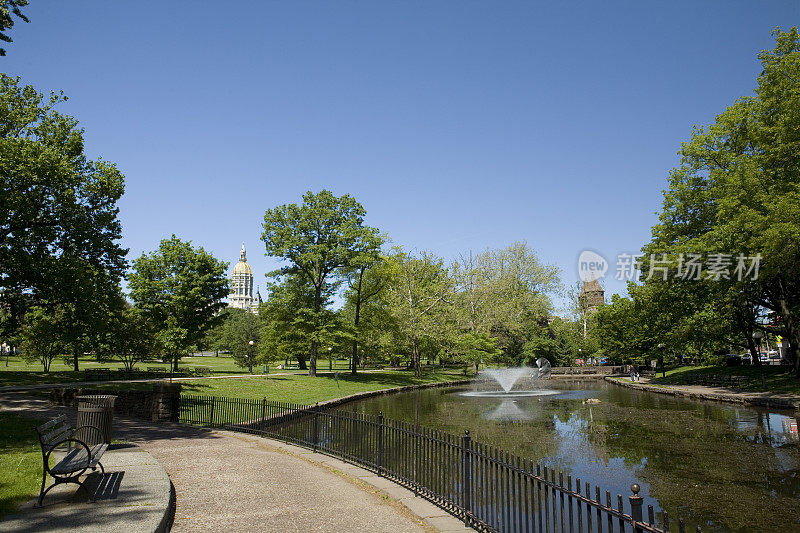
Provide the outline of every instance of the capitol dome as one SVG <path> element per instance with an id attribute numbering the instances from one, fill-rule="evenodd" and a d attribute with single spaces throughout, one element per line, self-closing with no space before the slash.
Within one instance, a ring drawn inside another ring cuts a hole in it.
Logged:
<path id="1" fill-rule="evenodd" d="M 256 314 L 258 313 L 258 306 L 261 302 L 260 294 L 253 292 L 253 282 L 254 278 L 252 270 L 246 260 L 246 253 L 244 244 L 242 244 L 239 261 L 234 267 L 231 278 L 231 291 L 229 297 L 229 307 L 248 310 Z"/>
<path id="2" fill-rule="evenodd" d="M 252 275 L 252 270 L 248 263 L 242 260 L 240 260 L 235 266 L 233 270 L 233 275 L 242 274 Z"/>

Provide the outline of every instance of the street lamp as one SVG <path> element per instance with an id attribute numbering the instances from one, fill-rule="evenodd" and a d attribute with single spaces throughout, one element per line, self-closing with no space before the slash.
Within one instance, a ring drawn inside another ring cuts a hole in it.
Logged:
<path id="1" fill-rule="evenodd" d="M 4 366 L 8 367 L 9 363 L 9 359 L 10 351 L 9 347 L 4 341 L 0 346 L 0 355 L 2 354 L 6 354 L 7 356 L 6 365 Z"/>
<path id="2" fill-rule="evenodd" d="M 657 346 L 659 350 L 659 358 L 660 364 L 662 371 L 662 377 L 665 377 L 665 372 L 664 363 L 663 352 L 666 346 L 664 343 L 661 343 Z"/>
<path id="3" fill-rule="evenodd" d="M 252 367 L 253 366 L 252 351 L 254 345 L 254 341 L 250 340 L 248 344 L 249 344 L 248 353 L 248 359 L 249 371 L 252 375 L 253 372 Z"/>
<path id="4" fill-rule="evenodd" d="M 332 347 L 329 347 L 328 350 L 329 367 L 329 371 L 332 371 L 332 356 L 331 358 Z"/>
<path id="5" fill-rule="evenodd" d="M 755 330 L 752 335 L 757 344 L 757 352 L 755 356 L 758 360 L 752 364 L 757 364 L 759 368 L 762 387 L 762 391 L 765 387 L 765 380 L 763 372 L 763 367 L 762 363 L 760 359 L 761 353 L 761 340 L 764 336 L 763 332 L 759 330 Z"/>

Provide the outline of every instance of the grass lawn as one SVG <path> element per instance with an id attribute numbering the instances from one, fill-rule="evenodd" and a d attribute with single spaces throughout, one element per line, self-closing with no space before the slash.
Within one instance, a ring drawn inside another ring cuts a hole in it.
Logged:
<path id="1" fill-rule="evenodd" d="M 113 370 L 124 368 L 120 361 L 98 362 L 91 356 L 86 356 L 79 359 L 79 372 L 73 372 L 71 363 L 67 364 L 62 357 L 54 359 L 49 373 L 44 373 L 40 363 L 27 363 L 18 356 L 0 359 L 0 386 L 23 385 L 46 383 L 63 383 L 83 381 L 84 377 L 83 370 L 95 368 L 109 368 Z M 243 368 L 236 365 L 231 357 L 221 356 L 217 357 L 211 356 L 183 357 L 179 363 L 179 368 L 200 367 L 207 367 L 211 369 L 214 375 L 234 375 L 247 373 L 247 368 Z M 136 368 L 145 370 L 149 367 L 169 368 L 168 364 L 155 361 L 137 363 Z M 333 368 L 343 373 L 347 366 L 347 361 L 333 361 Z M 320 360 L 317 368 L 322 371 L 327 370 L 329 365 L 327 360 Z M 275 372 L 278 363 L 271 365 L 270 370 Z M 254 367 L 254 372 L 261 372 L 262 366 Z M 306 372 L 296 370 L 281 370 L 281 372 Z M 8 358 L 8 366 L 5 365 Z"/>
<path id="2" fill-rule="evenodd" d="M 42 456 L 36 435 L 32 427 L 43 422 L 37 420 L 23 417 L 9 413 L 0 413 L 0 516 L 14 512 L 19 504 L 38 494 L 40 488 L 42 469 Z"/>
<path id="3" fill-rule="evenodd" d="M 742 376 L 748 377 L 747 383 L 743 388 L 754 391 L 762 391 L 759 368 L 749 365 L 744 366 L 684 366 L 666 371 L 666 377 L 662 378 L 658 371 L 655 383 L 671 385 L 687 384 L 688 376 L 695 375 Z M 766 386 L 765 390 L 777 393 L 800 394 L 800 381 L 794 375 L 791 368 L 787 366 L 763 366 L 764 381 Z"/>
<path id="4" fill-rule="evenodd" d="M 302 404 L 309 404 L 350 395 L 358 392 L 380 390 L 409 385 L 448 382 L 464 379 L 463 369 L 446 369 L 425 369 L 421 378 L 415 378 L 412 371 L 398 370 L 388 370 L 361 372 L 354 376 L 340 371 L 338 383 L 334 374 L 321 372 L 317 377 L 310 377 L 304 374 L 276 375 L 265 377 L 232 378 L 226 379 L 204 379 L 181 381 L 182 393 L 213 396 L 260 399 L 265 397 L 270 400 Z M 137 388 L 146 389 L 153 385 L 145 383 L 140 384 L 118 385 L 113 384 L 101 387 L 108 390 Z"/>

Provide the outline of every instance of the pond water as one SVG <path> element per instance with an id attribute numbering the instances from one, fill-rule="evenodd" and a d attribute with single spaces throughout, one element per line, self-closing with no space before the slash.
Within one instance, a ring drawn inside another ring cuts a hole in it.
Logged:
<path id="1" fill-rule="evenodd" d="M 752 408 L 715 402 L 701 402 L 623 388 L 601 380 L 571 381 L 552 379 L 543 386 L 554 393 L 510 398 L 493 395 L 463 395 L 469 388 L 432 389 L 376 397 L 348 404 L 345 409 L 374 415 L 383 410 L 384 416 L 459 434 L 469 429 L 473 439 L 558 469 L 627 498 L 631 483 L 640 483 L 646 506 L 667 510 L 673 522 L 678 515 L 686 520 L 688 532 L 700 524 L 704 531 L 800 531 L 800 457 L 796 413 Z"/>

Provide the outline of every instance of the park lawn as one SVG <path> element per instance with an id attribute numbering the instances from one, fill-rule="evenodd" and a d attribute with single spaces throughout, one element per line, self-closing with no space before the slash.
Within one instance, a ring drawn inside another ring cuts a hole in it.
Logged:
<path id="1" fill-rule="evenodd" d="M 62 356 L 55 358 L 48 373 L 43 372 L 41 363 L 27 363 L 18 356 L 0 359 L 0 386 L 26 385 L 48 383 L 68 383 L 81 381 L 85 379 L 83 370 L 95 368 L 109 368 L 113 370 L 124 368 L 120 361 L 98 362 L 93 356 L 86 356 L 79 358 L 79 372 L 73 372 L 71 363 L 67 364 Z M 248 373 L 247 368 L 238 367 L 230 356 L 197 356 L 182 358 L 179 363 L 179 368 L 199 367 L 207 367 L 211 369 L 214 375 L 239 375 Z M 169 368 L 169 364 L 156 361 L 147 361 L 137 364 L 135 368 L 145 370 L 149 367 Z M 319 368 L 325 370 L 328 366 L 328 361 L 321 361 Z M 256 366 L 253 372 L 260 372 L 261 368 Z M 286 370 L 286 372 L 304 372 L 297 370 Z M 345 361 L 335 361 L 341 366 Z"/>
<path id="2" fill-rule="evenodd" d="M 0 516 L 12 513 L 16 510 L 19 504 L 37 495 L 40 488 L 42 469 L 42 456 L 36 435 L 32 427 L 43 422 L 34 419 L 22 417 L 15 414 L 0 412 Z"/>
<path id="3" fill-rule="evenodd" d="M 683 366 L 668 370 L 662 379 L 660 371 L 656 374 L 655 383 L 670 385 L 678 385 L 687 383 L 688 376 L 695 375 L 742 376 L 747 376 L 748 382 L 744 389 L 758 392 L 762 390 L 759 366 L 743 365 L 745 366 Z M 766 386 L 764 390 L 776 393 L 795 394 L 800 395 L 800 381 L 795 377 L 791 367 L 787 366 L 763 366 L 764 380 Z"/>
<path id="4" fill-rule="evenodd" d="M 339 398 L 360 392 L 381 390 L 410 385 L 450 382 L 465 379 L 463 369 L 451 369 L 424 369 L 423 375 L 419 378 L 414 377 L 413 371 L 403 370 L 385 370 L 360 372 L 355 376 L 339 371 L 338 382 L 334 373 L 320 372 L 315 378 L 304 374 L 277 374 L 262 377 L 180 380 L 183 394 L 272 400 L 300 404 L 309 404 Z M 104 385 L 99 387 L 110 392 L 122 389 L 150 390 L 152 383 L 133 383 L 129 385 L 115 384 Z"/>

